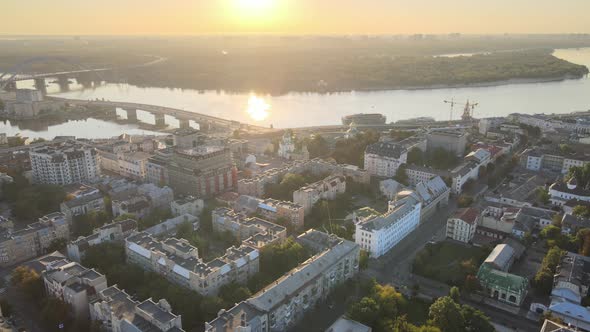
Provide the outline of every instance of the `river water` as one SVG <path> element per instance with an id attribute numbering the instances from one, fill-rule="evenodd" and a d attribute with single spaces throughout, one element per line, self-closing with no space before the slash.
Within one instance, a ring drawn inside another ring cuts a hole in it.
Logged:
<path id="1" fill-rule="evenodd" d="M 386 115 L 389 122 L 416 117 L 427 116 L 443 121 L 451 118 L 450 107 L 442 101 L 452 99 L 462 103 L 468 100 L 479 103 L 475 110 L 475 117 L 504 116 L 514 112 L 525 113 L 565 113 L 590 109 L 590 78 L 586 77 L 581 79 L 552 82 L 510 84 L 497 86 L 411 90 L 397 90 L 322 94 L 316 93 L 290 93 L 282 96 L 256 95 L 244 93 L 227 93 L 220 91 L 204 91 L 163 88 L 147 88 L 124 84 L 106 84 L 90 89 L 84 89 L 80 86 L 72 85 L 69 92 L 57 92 L 56 87 L 49 87 L 49 92 L 60 97 L 80 99 L 100 99 L 151 104 L 174 107 L 245 122 L 268 126 L 272 125 L 276 128 L 339 124 L 342 116 L 355 113 L 377 112 Z M 31 136 L 51 137 L 57 135 L 78 135 L 82 137 L 113 136 L 125 132 L 136 133 L 141 131 L 137 126 L 107 123 L 97 127 L 96 120 L 89 120 L 83 123 L 78 121 L 49 127 L 44 131 L 22 133 Z M 590 48 L 555 50 L 555 56 L 590 67 Z M 0 123 L 0 132 L 5 131 L 12 133 L 18 130 L 14 124 Z M 140 112 L 138 118 L 148 123 L 153 122 L 152 116 Z M 455 107 L 452 116 L 453 120 L 460 118 L 462 107 Z M 175 121 L 169 121 L 173 127 Z"/>

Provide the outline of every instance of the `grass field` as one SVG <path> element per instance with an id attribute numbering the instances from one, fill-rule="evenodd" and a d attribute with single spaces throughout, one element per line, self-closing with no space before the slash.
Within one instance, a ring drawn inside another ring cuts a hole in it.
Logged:
<path id="1" fill-rule="evenodd" d="M 454 242 L 444 241 L 439 243 L 428 245 L 421 251 L 417 255 L 413 264 L 413 272 L 428 278 L 437 280 L 452 285 L 462 285 L 467 275 L 471 274 L 475 274 L 480 265 L 490 252 L 490 249 L 464 245 Z"/>

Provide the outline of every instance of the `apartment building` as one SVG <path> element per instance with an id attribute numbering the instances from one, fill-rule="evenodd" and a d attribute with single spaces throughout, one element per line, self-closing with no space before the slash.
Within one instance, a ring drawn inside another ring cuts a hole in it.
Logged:
<path id="1" fill-rule="evenodd" d="M 356 225 L 355 238 L 355 242 L 363 249 L 369 252 L 371 257 L 376 258 L 381 256 L 386 253 L 416 228 L 420 224 L 421 205 L 420 198 L 413 192 L 401 192 L 402 197 L 396 201 L 390 201 L 387 213 L 381 214 L 369 214 L 363 217 L 359 217 L 354 220 Z"/>
<path id="2" fill-rule="evenodd" d="M 355 275 L 358 271 L 358 265 L 360 250 L 358 244 L 315 230 L 310 230 L 298 236 L 297 241 L 314 253 L 312 257 L 245 301 L 241 302 L 230 309 L 220 311 L 217 318 L 205 324 L 205 332 L 242 331 L 273 332 L 286 331 L 303 318 L 306 312 L 313 310 L 315 305 L 326 298 L 334 288 Z"/>
<path id="3" fill-rule="evenodd" d="M 287 201 L 282 201 L 269 198 L 267 199 L 260 199 L 252 196 L 240 195 L 234 204 L 234 208 L 236 211 L 248 214 L 260 214 L 263 218 L 274 222 L 281 219 L 287 221 L 293 228 L 297 229 L 304 226 L 304 216 L 305 214 L 303 206 Z"/>
<path id="4" fill-rule="evenodd" d="M 259 271 L 259 251 L 252 247 L 244 245 L 228 248 L 224 256 L 215 259 L 209 262 L 205 262 L 199 257 L 197 248 L 191 245 L 184 239 L 169 238 L 163 241 L 158 241 L 146 232 L 140 232 L 126 238 L 125 252 L 128 263 L 135 264 L 146 270 L 158 273 L 172 282 L 205 295 L 215 295 L 221 286 L 233 282 L 244 283 L 251 277 Z"/>
<path id="5" fill-rule="evenodd" d="M 102 243 L 114 241 L 121 241 L 126 237 L 132 234 L 137 228 L 137 222 L 132 219 L 125 220 L 109 223 L 93 230 L 93 234 L 85 237 L 81 237 L 67 244 L 67 252 L 69 259 L 77 262 L 81 262 L 85 255 L 86 250 L 91 247 Z"/>
<path id="6" fill-rule="evenodd" d="M 185 196 L 175 200 L 170 203 L 171 213 L 176 216 L 188 214 L 195 216 L 200 216 L 201 213 L 204 207 L 204 201 L 189 195 L 190 196 Z"/>
<path id="7" fill-rule="evenodd" d="M 147 177 L 147 162 L 151 155 L 145 152 L 136 151 L 136 152 L 123 153 L 119 154 L 117 160 L 119 168 L 118 174 L 125 177 L 137 180 L 145 180 Z"/>
<path id="8" fill-rule="evenodd" d="M 448 218 L 446 226 L 446 236 L 454 240 L 466 243 L 471 242 L 475 234 L 479 219 L 480 219 L 480 211 L 475 208 L 463 208 L 456 211 L 452 217 Z"/>
<path id="9" fill-rule="evenodd" d="M 431 151 L 438 148 L 441 148 L 460 157 L 464 155 L 467 143 L 467 138 L 468 134 L 462 131 L 456 130 L 432 130 L 426 134 L 427 140 L 427 150 Z"/>
<path id="10" fill-rule="evenodd" d="M 151 183 L 144 183 L 146 184 L 139 185 L 137 189 L 137 193 L 144 196 L 148 198 L 150 202 L 150 206 L 154 209 L 158 208 L 161 209 L 167 209 L 170 205 L 174 198 L 174 194 L 171 188 L 166 186 L 162 187 L 155 185 Z"/>
<path id="11" fill-rule="evenodd" d="M 100 158 L 96 149 L 82 144 L 72 140 L 56 143 L 50 143 L 30 149 L 29 154 L 33 178 L 33 183 L 46 184 L 65 185 L 74 183 L 93 182 L 97 181 L 101 173 L 100 166 Z"/>
<path id="12" fill-rule="evenodd" d="M 126 331 L 141 332 L 183 332 L 181 316 L 173 314 L 170 304 L 164 299 L 160 299 L 157 303 L 153 302 L 151 298 L 142 302 L 136 301 L 128 294 L 124 290 L 120 290 L 117 286 L 112 286 L 98 292 L 96 299 L 91 302 L 89 306 L 91 320 L 99 323 L 102 328 L 109 332 L 122 332 Z"/>
<path id="13" fill-rule="evenodd" d="M 76 318 L 89 319 L 89 303 L 97 293 L 107 288 L 107 278 L 93 269 L 89 269 L 77 263 L 63 259 L 49 264 L 42 275 L 47 295 L 61 300 L 70 306 L 73 313 Z"/>
<path id="14" fill-rule="evenodd" d="M 303 207 L 305 215 L 306 214 L 310 213 L 313 206 L 321 199 L 330 200 L 334 200 L 338 194 L 343 194 L 346 190 L 346 178 L 343 176 L 330 176 L 322 180 L 305 186 L 293 192 L 293 202 Z"/>
<path id="15" fill-rule="evenodd" d="M 422 222 L 436 213 L 439 209 L 448 205 L 448 203 L 450 192 L 450 188 L 445 183 L 439 175 L 426 181 L 421 182 L 416 185 L 414 190 L 421 202 L 421 215 L 420 220 Z"/>
<path id="16" fill-rule="evenodd" d="M 159 150 L 155 151 L 155 154 L 148 158 L 146 165 L 146 181 L 160 186 L 164 186 L 169 185 L 169 176 L 167 166 L 169 162 L 172 159 L 173 151 L 172 147 Z"/>
<path id="17" fill-rule="evenodd" d="M 47 250 L 54 240 L 64 239 L 69 240 L 69 225 L 63 213 L 55 212 L 42 217 L 37 222 L 30 224 L 25 228 L 14 232 L 4 232 L 1 240 L 0 238 L 0 266 L 8 266 L 28 260 L 46 253 Z"/>
<path id="18" fill-rule="evenodd" d="M 201 146 L 187 149 L 175 148 L 172 158 L 167 167 L 170 185 L 176 194 L 188 195 L 192 195 L 196 197 L 207 197 L 216 195 L 225 191 L 233 189 L 237 184 L 237 170 L 232 160 L 230 148 L 222 147 Z"/>
<path id="19" fill-rule="evenodd" d="M 407 149 L 398 144 L 387 142 L 376 142 L 378 143 L 371 144 L 367 146 L 364 155 L 364 169 L 368 171 L 371 176 L 390 177 L 395 176 L 399 167 L 407 162 Z"/>
<path id="20" fill-rule="evenodd" d="M 118 217 L 125 214 L 133 215 L 135 218 L 140 219 L 150 214 L 151 210 L 150 200 L 144 196 L 134 196 L 130 198 L 125 200 L 112 200 L 112 209 L 113 217 Z"/>
<path id="21" fill-rule="evenodd" d="M 229 232 L 244 244 L 260 249 L 267 245 L 283 241 L 287 236 L 287 231 L 285 227 L 280 225 L 275 224 L 257 217 L 248 217 L 244 214 L 238 213 L 228 208 L 217 208 L 212 213 L 212 217 L 213 229 L 218 232 Z"/>
<path id="22" fill-rule="evenodd" d="M 549 191 L 550 199 L 551 203 L 558 206 L 563 206 L 567 202 L 571 200 L 576 200 L 581 201 L 590 202 L 590 190 L 578 186 L 577 181 L 574 176 L 566 183 L 559 181 L 554 183 L 549 187 Z"/>
<path id="23" fill-rule="evenodd" d="M 168 219 L 157 224 L 144 230 L 144 232 L 156 237 L 174 236 L 177 232 L 180 226 L 187 223 L 191 225 L 193 231 L 197 231 L 200 226 L 200 222 L 199 218 L 193 215 L 189 214 L 184 214 Z"/>
<path id="24" fill-rule="evenodd" d="M 74 217 L 90 213 L 92 211 L 98 212 L 105 211 L 104 195 L 96 188 L 81 184 L 78 185 L 72 185 L 65 188 L 66 194 L 66 200 L 60 204 L 60 211 L 65 215 L 67 220 L 71 223 Z"/>

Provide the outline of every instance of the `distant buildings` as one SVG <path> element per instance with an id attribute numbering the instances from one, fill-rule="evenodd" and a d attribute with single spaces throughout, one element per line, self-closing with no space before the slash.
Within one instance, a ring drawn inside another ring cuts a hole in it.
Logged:
<path id="1" fill-rule="evenodd" d="M 46 144 L 32 149 L 29 153 L 34 182 L 44 184 L 66 185 L 76 183 L 85 183 L 97 181 L 100 175 L 99 157 L 96 149 L 79 143 L 74 141 L 66 141 L 66 142 Z"/>
<path id="2" fill-rule="evenodd" d="M 217 208 L 212 213 L 212 217 L 213 229 L 218 232 L 229 232 L 244 244 L 259 249 L 267 245 L 284 241 L 287 236 L 287 231 L 285 227 L 256 217 L 248 217 L 243 214 L 237 213 L 227 208 Z"/>
<path id="3" fill-rule="evenodd" d="M 384 142 L 377 142 L 366 147 L 364 158 L 364 169 L 367 170 L 370 175 L 384 177 L 391 177 L 395 176 L 399 167 L 407 162 L 407 150 L 402 146 L 394 143 Z"/>
<path id="4" fill-rule="evenodd" d="M 237 304 L 229 310 L 221 310 L 215 319 L 205 324 L 205 332 L 220 332 L 240 330 L 278 332 L 287 330 L 304 317 L 305 313 L 313 309 L 316 304 L 327 297 L 334 288 L 355 275 L 358 271 L 358 265 L 360 250 L 359 246 L 352 242 L 314 230 L 310 230 L 298 236 L 297 242 L 315 253 L 312 257 L 287 273 L 282 277 L 248 299 Z"/>
<path id="5" fill-rule="evenodd" d="M 427 135 L 427 150 L 431 151 L 438 148 L 441 148 L 457 156 L 462 157 L 465 152 L 467 141 L 467 135 L 465 132 L 452 130 L 431 130 Z"/>
<path id="6" fill-rule="evenodd" d="M 354 114 L 345 116 L 341 118 L 343 126 L 348 126 L 352 123 L 359 125 L 384 125 L 386 122 L 386 118 L 384 115 L 376 113 L 370 113 L 368 114 L 360 113 L 358 114 Z"/>
<path id="7" fill-rule="evenodd" d="M 139 185 L 137 189 L 137 193 L 146 197 L 149 199 L 151 208 L 154 209 L 166 209 L 170 207 L 170 205 L 174 199 L 174 194 L 171 188 L 166 186 L 160 187 L 151 183 L 144 183 L 146 184 Z"/>
<path id="8" fill-rule="evenodd" d="M 69 225 L 64 214 L 59 212 L 55 212 L 39 218 L 39 221 L 28 225 L 26 228 L 13 232 L 5 232 L 0 240 L 0 266 L 9 266 L 44 254 L 53 242 L 60 239 L 69 240 Z"/>
<path id="9" fill-rule="evenodd" d="M 567 174 L 571 167 L 582 167 L 590 162 L 590 157 L 588 157 L 586 153 L 588 149 L 585 147 L 579 147 L 579 145 L 571 152 L 565 152 L 557 148 L 550 150 L 544 150 L 536 148 L 531 148 L 527 149 L 521 153 L 520 158 L 521 165 L 527 169 L 533 171 L 546 171 L 564 174 Z"/>
<path id="10" fill-rule="evenodd" d="M 85 256 L 86 250 L 93 246 L 107 242 L 116 241 L 121 241 L 126 237 L 132 234 L 137 228 L 137 221 L 130 219 L 120 221 L 107 224 L 93 230 L 93 234 L 85 237 L 81 237 L 67 244 L 67 252 L 69 259 L 80 263 Z"/>
<path id="11" fill-rule="evenodd" d="M 132 179 L 139 180 L 145 180 L 147 177 L 147 164 L 148 160 L 151 156 L 149 153 L 137 151 L 137 152 L 122 153 L 118 155 L 117 161 L 119 169 L 118 173 L 122 176 Z"/>
<path id="12" fill-rule="evenodd" d="M 264 218 L 274 222 L 283 219 L 296 229 L 298 229 L 304 226 L 304 216 L 305 214 L 303 206 L 287 201 L 282 201 L 269 198 L 265 199 L 261 199 L 251 196 L 241 195 L 235 203 L 234 208 L 239 212 L 250 214 L 258 213 Z"/>
<path id="13" fill-rule="evenodd" d="M 502 302 L 517 306 L 521 305 L 525 298 L 528 290 L 528 282 L 526 278 L 513 274 L 507 272 L 510 268 L 514 260 L 518 258 L 518 254 L 512 246 L 505 244 L 501 244 L 496 246 L 480 267 L 477 274 L 477 278 L 481 285 L 485 294 L 489 297 Z"/>
<path id="14" fill-rule="evenodd" d="M 144 232 L 156 237 L 175 236 L 180 226 L 186 223 L 190 225 L 192 230 L 194 231 L 198 230 L 200 226 L 200 222 L 199 218 L 193 215 L 189 214 L 184 214 L 166 220 L 144 230 Z"/>
<path id="15" fill-rule="evenodd" d="M 97 321 L 107 332 L 121 332 L 125 331 L 144 332 L 183 332 L 181 316 L 173 314 L 170 305 L 165 299 L 160 299 L 157 304 L 150 299 L 140 302 L 133 299 L 125 291 L 121 290 L 116 286 L 112 286 L 98 292 L 97 298 L 90 303 L 90 316 L 92 321 Z"/>
<path id="16" fill-rule="evenodd" d="M 166 148 L 157 151 L 147 160 L 146 167 L 146 178 L 147 182 L 152 183 L 156 185 L 162 186 L 169 185 L 169 175 L 167 166 L 169 162 L 172 158 L 173 152 L 173 148 Z"/>
<path id="17" fill-rule="evenodd" d="M 418 196 L 411 191 L 408 195 L 396 201 L 390 202 L 388 211 L 384 215 L 376 214 L 371 214 L 359 216 L 354 220 L 356 225 L 355 242 L 363 249 L 369 252 L 372 258 L 376 258 L 385 254 L 418 226 L 420 221 L 421 202 Z"/>
<path id="18" fill-rule="evenodd" d="M 475 208 L 464 208 L 456 211 L 452 217 L 447 220 L 446 229 L 446 236 L 454 240 L 466 243 L 470 243 L 474 236 L 477 226 L 478 221 L 480 217 L 480 212 Z"/>
<path id="19" fill-rule="evenodd" d="M 50 264 L 42 274 L 42 276 L 47 295 L 61 300 L 70 306 L 76 318 L 81 319 L 89 319 L 89 303 L 95 297 L 97 293 L 107 288 L 107 278 L 93 269 L 88 269 L 77 263 L 64 259 Z"/>
<path id="20" fill-rule="evenodd" d="M 343 194 L 346 190 L 346 180 L 344 176 L 330 176 L 323 180 L 307 185 L 293 192 L 293 202 L 303 207 L 305 214 L 310 213 L 313 206 L 321 199 L 330 200 L 334 200 L 338 194 Z"/>
<path id="21" fill-rule="evenodd" d="M 112 213 L 115 218 L 126 214 L 131 215 L 138 219 L 143 218 L 147 216 L 151 213 L 151 207 L 150 202 L 147 197 L 143 196 L 132 196 L 131 198 L 124 200 L 112 200 Z"/>
<path id="22" fill-rule="evenodd" d="M 135 264 L 146 270 L 158 273 L 172 282 L 205 295 L 215 295 L 221 286 L 233 282 L 244 283 L 251 277 L 259 271 L 259 253 L 257 249 L 247 246 L 231 247 L 227 249 L 225 255 L 206 263 L 199 257 L 197 248 L 191 245 L 184 239 L 169 238 L 163 241 L 158 241 L 146 232 L 140 232 L 126 238 L 125 252 L 128 263 Z"/>

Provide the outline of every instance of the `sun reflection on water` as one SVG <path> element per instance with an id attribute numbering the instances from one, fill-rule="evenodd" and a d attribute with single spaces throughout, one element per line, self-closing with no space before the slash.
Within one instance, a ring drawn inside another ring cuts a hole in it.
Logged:
<path id="1" fill-rule="evenodd" d="M 249 115 L 253 120 L 258 121 L 262 121 L 266 119 L 270 115 L 269 111 L 271 107 L 264 99 L 253 94 L 249 96 L 248 105 L 246 110 Z"/>

